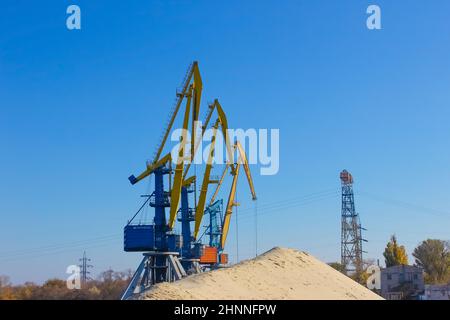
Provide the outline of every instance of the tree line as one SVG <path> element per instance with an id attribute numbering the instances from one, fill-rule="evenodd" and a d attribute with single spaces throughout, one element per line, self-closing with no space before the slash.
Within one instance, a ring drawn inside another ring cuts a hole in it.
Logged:
<path id="1" fill-rule="evenodd" d="M 12 285 L 7 276 L 0 276 L 0 300 L 116 300 L 120 298 L 130 280 L 131 274 L 131 270 L 124 272 L 117 272 L 110 269 L 103 272 L 94 280 L 89 280 L 81 286 L 81 289 L 68 289 L 65 280 L 57 279 L 50 279 L 41 285 L 29 282 L 19 285 Z"/>

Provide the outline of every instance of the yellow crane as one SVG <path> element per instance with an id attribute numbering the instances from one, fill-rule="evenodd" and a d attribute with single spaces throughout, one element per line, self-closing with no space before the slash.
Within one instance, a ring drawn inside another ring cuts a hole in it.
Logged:
<path id="1" fill-rule="evenodd" d="M 135 184 L 148 176 L 158 168 L 172 162 L 171 152 L 161 157 L 164 147 L 177 115 L 181 107 L 183 100 L 186 100 L 182 129 L 183 129 L 178 151 L 178 156 L 174 172 L 173 183 L 170 176 L 170 212 L 168 224 L 169 229 L 173 229 L 180 199 L 181 189 L 184 183 L 183 179 L 184 159 L 185 151 L 187 140 L 186 136 L 189 125 L 189 120 L 191 117 L 191 135 L 192 139 L 191 152 L 191 159 L 193 158 L 194 150 L 194 141 L 196 140 L 195 131 L 195 124 L 198 120 L 203 85 L 197 61 L 194 61 L 188 70 L 180 92 L 177 92 L 177 100 L 173 112 L 170 117 L 169 122 L 163 134 L 162 139 L 155 153 L 154 159 L 146 164 L 146 170 L 137 177 L 133 175 L 129 177 L 130 183 Z"/>
<path id="2" fill-rule="evenodd" d="M 197 255 L 193 255 L 192 244 L 193 238 L 190 232 L 190 222 L 195 219 L 195 238 L 196 238 L 204 215 L 209 184 L 217 184 L 210 205 L 217 195 L 227 171 L 230 167 L 233 180 L 222 225 L 220 253 L 223 249 L 228 232 L 233 206 L 238 205 L 235 201 L 236 186 L 241 165 L 243 165 L 246 173 L 253 199 L 257 199 L 245 153 L 238 141 L 232 146 L 228 134 L 228 122 L 222 107 L 217 99 L 210 105 L 200 133 L 196 132 L 203 86 L 198 64 L 195 60 L 189 68 L 187 72 L 181 88 L 177 93 L 177 99 L 152 160 L 146 163 L 146 169 L 136 177 L 132 175 L 128 178 L 131 183 L 135 184 L 154 173 L 155 178 L 155 188 L 144 204 L 124 228 L 124 250 L 128 252 L 144 252 L 144 256 L 122 298 L 130 297 L 140 282 L 142 288 L 163 281 L 170 281 L 182 279 L 192 267 L 199 271 Z M 213 131 L 209 153 L 201 188 L 198 203 L 195 208 L 195 215 L 193 218 L 188 198 L 189 186 L 196 182 L 196 175 L 188 177 L 188 173 L 202 139 L 215 111 L 217 112 L 217 117 L 213 123 Z M 211 171 L 215 156 L 216 140 L 218 131 L 222 133 L 225 143 L 229 162 L 227 164 L 220 180 L 211 179 Z M 162 156 L 164 148 L 177 116 L 180 111 L 185 100 L 185 106 L 182 121 L 182 132 L 176 152 L 175 169 L 172 168 L 172 153 L 170 152 Z M 133 219 L 142 209 L 147 202 L 156 210 L 152 224 L 132 224 Z M 181 246 L 180 235 L 172 231 L 174 226 L 180 202 L 181 202 L 180 217 L 183 240 Z M 167 192 L 164 186 L 164 177 L 167 173 L 169 177 L 169 188 Z M 166 223 L 165 207 L 170 207 L 170 216 Z M 191 133 L 190 152 L 187 152 L 189 132 Z M 238 160 L 235 164 L 233 156 L 237 149 L 239 155 Z M 201 248 L 202 244 L 198 241 L 193 247 Z M 217 252 L 218 244 L 211 247 Z"/>
<path id="3" fill-rule="evenodd" d="M 249 166 L 245 152 L 242 147 L 238 141 L 234 144 L 234 148 L 237 149 L 239 155 L 237 159 L 237 163 L 231 166 L 231 172 L 233 179 L 229 195 L 225 212 L 222 225 L 222 232 L 220 240 L 220 249 L 223 250 L 225 246 L 230 224 L 233 207 L 240 205 L 235 201 L 236 192 L 236 188 L 238 180 L 241 165 L 243 166 L 247 179 L 250 190 L 252 197 L 252 201 L 257 199 L 251 174 Z"/>
<path id="4" fill-rule="evenodd" d="M 157 169 L 167 164 L 171 165 L 173 159 L 170 152 L 161 157 L 161 155 L 177 116 L 185 99 L 185 106 L 182 124 L 182 132 L 179 143 L 175 168 L 169 175 L 170 211 L 167 226 L 169 230 L 173 229 L 175 223 L 180 201 L 182 187 L 191 185 L 196 180 L 196 176 L 187 177 L 192 162 L 211 119 L 216 110 L 217 117 L 213 125 L 213 133 L 207 162 L 201 186 L 197 205 L 195 209 L 195 225 L 193 235 L 194 240 L 197 239 L 205 211 L 208 189 L 210 184 L 218 184 L 209 204 L 213 203 L 223 182 L 226 172 L 230 169 L 233 180 L 222 224 L 221 245 L 222 250 L 225 245 L 233 208 L 238 205 L 235 201 L 236 188 L 241 165 L 243 165 L 252 195 L 252 199 L 257 200 L 247 159 L 244 150 L 238 141 L 233 146 L 228 135 L 228 123 L 226 115 L 221 105 L 216 98 L 208 107 L 209 109 L 201 128 L 201 132 L 197 138 L 196 122 L 198 121 L 203 85 L 197 61 L 194 61 L 189 68 L 181 89 L 177 94 L 177 100 L 166 128 L 163 132 L 162 138 L 157 148 L 152 161 L 147 162 L 145 171 L 136 177 L 133 175 L 129 177 L 130 182 L 134 184 L 144 179 Z M 220 180 L 211 179 L 211 173 L 215 152 L 215 144 L 219 127 L 224 139 L 228 160 Z M 191 135 L 190 158 L 187 164 L 185 164 L 187 143 L 187 135 L 189 131 L 189 126 Z M 237 162 L 233 164 L 234 154 L 238 153 Z"/>
<path id="5" fill-rule="evenodd" d="M 169 178 L 170 192 L 170 213 L 168 223 L 168 228 L 173 229 L 175 222 L 180 200 L 181 188 L 195 182 L 196 176 L 187 177 L 191 164 L 190 160 L 185 166 L 184 162 L 185 158 L 185 151 L 187 144 L 187 135 L 189 127 L 189 121 L 191 118 L 191 152 L 190 159 L 193 160 L 206 129 L 215 111 L 217 112 L 217 119 L 214 125 L 214 134 L 212 140 L 215 140 L 217 129 L 220 125 L 229 158 L 232 153 L 228 135 L 228 124 L 226 116 L 221 105 L 217 99 L 210 105 L 199 137 L 196 137 L 196 122 L 198 122 L 201 97 L 203 85 L 199 69 L 198 62 L 194 61 L 188 71 L 182 87 L 181 91 L 177 93 L 177 101 L 166 128 L 163 133 L 162 139 L 159 145 L 152 161 L 147 163 L 146 170 L 136 177 L 133 175 L 129 177 L 130 182 L 134 184 L 142 180 L 148 176 L 158 168 L 172 162 L 172 157 L 170 152 L 161 157 L 162 152 L 177 115 L 182 105 L 183 100 L 186 100 L 182 126 L 182 134 L 180 138 L 178 153 L 173 179 L 171 173 Z M 205 207 L 205 201 L 209 183 L 215 183 L 210 180 L 210 176 L 213 154 L 208 161 L 203 178 L 198 205 L 196 209 L 194 238 L 196 238 L 200 227 Z M 211 152 L 214 153 L 214 145 Z"/>
<path id="6" fill-rule="evenodd" d="M 221 231 L 219 252 L 223 251 L 226 241 L 229 229 L 233 208 L 234 207 L 240 205 L 235 201 L 236 197 L 236 190 L 241 166 L 243 166 L 251 194 L 252 200 L 256 200 L 257 198 L 249 165 L 245 152 L 239 141 L 236 141 L 232 148 L 238 153 L 237 161 L 234 163 L 227 163 L 223 171 L 219 180 L 215 181 L 210 181 L 210 183 L 216 183 L 217 185 L 209 203 L 209 207 L 213 205 L 217 197 L 226 175 L 229 170 L 233 178 L 228 198 L 224 216 L 221 222 Z"/>
<path id="7" fill-rule="evenodd" d="M 228 124 L 226 116 L 217 98 L 209 107 L 210 108 L 203 127 L 202 136 L 210 120 L 214 110 L 217 110 L 218 116 L 213 126 L 213 133 L 209 152 L 200 192 L 199 198 L 195 214 L 195 226 L 193 235 L 194 239 L 197 239 L 205 209 L 206 199 L 209 184 L 218 183 L 218 181 L 210 179 L 211 171 L 215 154 L 215 150 L 216 136 L 219 125 L 220 126 L 225 143 L 229 160 L 232 156 L 232 149 L 228 133 Z M 198 145 L 194 147 L 196 152 Z M 187 171 L 189 168 L 188 164 Z"/>

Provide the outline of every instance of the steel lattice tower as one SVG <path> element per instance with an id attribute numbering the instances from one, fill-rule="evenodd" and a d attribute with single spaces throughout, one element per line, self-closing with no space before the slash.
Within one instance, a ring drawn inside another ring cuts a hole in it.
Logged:
<path id="1" fill-rule="evenodd" d="M 343 170 L 340 175 L 342 190 L 341 226 L 341 263 L 345 269 L 346 273 L 355 272 L 358 274 L 363 271 L 363 260 L 362 256 L 363 252 L 362 247 L 362 242 L 366 240 L 362 239 L 361 230 L 365 230 L 361 226 L 358 214 L 355 209 L 353 187 L 353 177 L 348 171 Z"/>
<path id="2" fill-rule="evenodd" d="M 84 286 L 87 282 L 87 280 L 90 280 L 90 273 L 88 270 L 88 269 L 94 267 L 91 265 L 87 263 L 91 261 L 91 259 L 87 258 L 86 253 L 84 250 L 83 256 L 84 257 L 78 260 L 82 263 L 78 266 L 81 268 L 80 277 L 81 275 L 81 284 Z"/>

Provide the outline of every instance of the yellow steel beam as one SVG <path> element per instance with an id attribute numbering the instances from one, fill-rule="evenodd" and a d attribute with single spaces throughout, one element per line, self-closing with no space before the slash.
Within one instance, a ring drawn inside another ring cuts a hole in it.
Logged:
<path id="1" fill-rule="evenodd" d="M 225 142 L 227 151 L 228 158 L 230 163 L 234 163 L 233 162 L 232 141 L 231 143 L 228 132 L 228 124 L 227 119 L 222 107 L 219 102 L 217 98 L 214 103 L 215 106 L 217 110 L 219 119 L 220 121 L 221 128 Z"/>
<path id="2" fill-rule="evenodd" d="M 225 246 L 226 241 L 229 229 L 231 218 L 233 207 L 237 205 L 235 201 L 236 187 L 239 175 L 240 164 L 238 162 L 235 167 L 235 171 L 231 188 L 228 199 L 225 213 L 222 225 L 222 232 L 220 240 L 220 246 L 221 250 L 223 250 Z"/>
<path id="3" fill-rule="evenodd" d="M 249 185 L 252 196 L 252 200 L 256 200 L 256 195 L 252 178 L 249 166 L 245 152 L 240 143 L 236 142 L 234 146 L 238 151 L 239 155 L 237 162 L 232 168 L 231 172 L 233 176 L 233 180 L 230 192 L 228 199 L 225 213 L 222 225 L 222 232 L 220 245 L 222 250 L 224 249 L 231 219 L 233 207 L 239 205 L 235 202 L 236 188 L 241 165 L 243 165 Z"/>
<path id="4" fill-rule="evenodd" d="M 193 159 L 196 153 L 201 142 L 201 140 L 212 116 L 214 110 L 217 110 L 219 120 L 224 140 L 226 144 L 227 153 L 230 163 L 233 163 L 232 143 L 230 140 L 228 132 L 228 126 L 227 119 L 222 107 L 216 98 L 212 104 L 208 106 L 209 108 L 204 124 L 202 124 L 202 129 L 201 136 L 196 139 L 193 138 L 191 143 L 194 143 L 194 147 L 191 146 L 191 159 Z M 188 163 L 185 169 L 184 178 L 186 178 L 190 168 L 191 164 L 192 163 Z"/>
<path id="5" fill-rule="evenodd" d="M 160 158 L 162 152 L 165 144 L 181 105 L 184 98 L 191 94 L 190 89 L 191 84 L 194 89 L 195 101 L 195 112 L 193 112 L 196 116 L 198 120 L 199 109 L 202 89 L 202 82 L 199 69 L 198 62 L 194 61 L 189 69 L 181 92 L 177 94 L 178 98 L 175 107 L 174 111 L 171 116 L 169 123 L 163 135 L 163 138 L 160 145 L 158 147 L 155 157 L 151 162 L 147 164 L 147 169 L 136 178 L 133 175 L 129 177 L 130 182 L 134 184 L 140 181 L 151 174 L 154 170 L 167 162 L 167 155 L 161 159 Z M 171 183 L 171 178 L 168 182 Z"/>
<path id="6" fill-rule="evenodd" d="M 213 127 L 213 131 L 208 158 L 204 174 L 198 202 L 196 209 L 195 218 L 195 226 L 193 236 L 195 240 L 197 238 L 204 212 L 206 202 L 206 198 L 209 184 L 210 184 L 210 175 L 212 167 L 212 164 L 214 156 L 216 137 L 217 130 L 219 123 L 219 119 L 217 119 Z"/>
<path id="7" fill-rule="evenodd" d="M 195 175 L 188 178 L 189 179 L 184 180 L 182 185 L 183 187 L 187 187 L 191 185 L 196 179 L 196 176 Z"/>
<path id="8" fill-rule="evenodd" d="M 161 143 L 153 160 L 153 163 L 157 162 L 161 154 L 165 144 L 178 112 L 182 102 L 187 93 L 188 93 L 191 80 L 194 74 L 197 74 L 197 77 L 199 77 L 199 73 L 198 62 L 194 61 L 190 70 L 189 71 L 187 78 L 181 93 L 178 94 L 178 98 L 175 109 L 169 121 L 169 124 L 165 132 Z M 200 84 L 200 89 L 202 86 Z M 201 95 L 201 88 L 200 93 Z"/>
<path id="9" fill-rule="evenodd" d="M 252 200 L 256 200 L 257 199 L 251 174 L 250 169 L 245 152 L 241 145 L 239 141 L 237 141 L 236 144 L 239 154 L 241 162 L 243 165 L 244 169 L 250 189 L 252 196 Z"/>
<path id="10" fill-rule="evenodd" d="M 189 120 L 192 95 L 190 93 L 187 97 L 186 108 L 184 116 L 183 125 L 183 130 L 179 147 L 177 162 L 175 169 L 175 172 L 173 180 L 173 186 L 171 191 L 171 195 L 170 212 L 168 224 L 169 229 L 172 229 L 174 225 L 179 203 L 180 198 L 183 179 L 183 172 L 185 156 L 185 149 L 187 136 L 186 135 L 189 123 Z"/>
<path id="11" fill-rule="evenodd" d="M 203 85 L 197 62 L 194 62 L 193 75 L 194 79 L 193 84 L 193 112 L 192 123 L 191 152 L 191 162 L 194 157 L 194 145 L 196 136 L 196 132 L 195 123 L 198 121 L 199 115 L 200 106 L 202 90 Z"/>
<path id="12" fill-rule="evenodd" d="M 222 173 L 221 177 L 217 184 L 216 188 L 211 199 L 209 203 L 209 205 L 212 205 L 214 203 L 215 199 L 217 196 L 224 179 L 225 176 L 230 166 L 231 165 L 227 164 L 224 169 Z"/>
<path id="13" fill-rule="evenodd" d="M 140 181 L 151 174 L 153 171 L 159 167 L 160 167 L 171 161 L 171 153 L 169 153 L 165 155 L 165 156 L 155 163 L 148 163 L 147 165 L 147 169 L 131 182 L 134 184 Z"/>

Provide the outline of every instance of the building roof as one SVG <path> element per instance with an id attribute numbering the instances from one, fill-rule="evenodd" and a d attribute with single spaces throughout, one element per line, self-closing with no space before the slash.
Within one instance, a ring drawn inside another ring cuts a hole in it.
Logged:
<path id="1" fill-rule="evenodd" d="M 407 271 L 414 272 L 423 272 L 423 269 L 419 267 L 415 266 L 407 265 L 395 265 L 397 266 L 386 267 L 388 268 L 384 268 L 380 271 L 385 272 L 403 272 Z"/>

